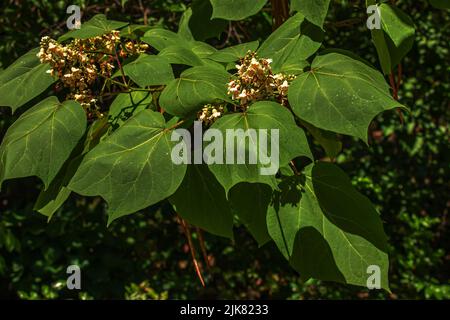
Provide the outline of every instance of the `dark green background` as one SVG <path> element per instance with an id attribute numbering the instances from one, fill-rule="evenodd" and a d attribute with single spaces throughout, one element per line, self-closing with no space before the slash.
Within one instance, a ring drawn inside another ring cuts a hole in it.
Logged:
<path id="1" fill-rule="evenodd" d="M 244 228 L 236 228 L 234 243 L 206 234 L 206 246 L 215 263 L 211 271 L 204 271 L 208 287 L 202 288 L 195 274 L 181 229 L 165 203 L 120 220 L 107 229 L 105 207 L 100 199 L 84 198 L 74 195 L 49 223 L 32 209 L 41 184 L 36 178 L 5 182 L 0 198 L 0 298 L 110 298 L 159 299 L 210 298 L 247 299 L 262 298 L 289 299 L 341 298 L 356 299 L 378 298 L 403 299 L 450 299 L 448 214 L 449 202 L 449 140 L 447 124 L 449 114 L 450 70 L 449 64 L 450 22 L 449 12 L 434 9 L 423 1 L 395 1 L 416 22 L 417 32 L 415 45 L 403 63 L 403 84 L 399 93 L 401 101 L 411 109 L 402 126 L 394 112 L 380 116 L 373 122 L 370 148 L 349 138 L 344 139 L 345 149 L 337 161 L 353 179 L 355 186 L 375 203 L 381 214 L 390 244 L 390 286 L 393 294 L 313 280 L 302 282 L 271 243 L 259 249 Z M 0 68 L 4 68 L 29 49 L 37 46 L 42 35 L 56 36 L 65 32 L 66 1 L 21 1 L 5 0 L 0 4 Z M 324 43 L 325 48 L 335 47 L 350 50 L 378 66 L 376 55 L 366 28 L 364 1 L 342 1 L 334 1 L 326 22 L 327 37 Z M 71 1 L 82 6 L 85 20 L 97 13 L 106 13 L 109 18 L 142 23 L 145 13 L 150 24 L 160 24 L 175 30 L 181 15 L 191 1 L 155 1 L 138 1 Z M 233 25 L 243 41 L 262 39 L 271 31 L 270 7 L 252 18 Z M 82 269 L 82 292 L 68 291 L 65 286 L 66 266 L 77 263 Z M 0 108 L 0 138 L 15 118 L 7 108 Z M 227 38 L 225 32 L 220 38 L 208 41 L 218 46 L 224 45 Z M 348 19 L 356 23 L 348 27 L 336 22 Z M 236 43 L 238 35 L 228 38 L 229 44 Z"/>

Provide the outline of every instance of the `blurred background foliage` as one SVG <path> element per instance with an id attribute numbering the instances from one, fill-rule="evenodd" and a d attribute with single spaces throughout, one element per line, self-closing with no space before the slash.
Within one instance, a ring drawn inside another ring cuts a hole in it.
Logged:
<path id="1" fill-rule="evenodd" d="M 394 2 L 414 19 L 417 30 L 415 45 L 403 62 L 403 83 L 399 93 L 401 101 L 412 109 L 402 124 L 395 113 L 380 115 L 372 125 L 370 148 L 350 138 L 343 138 L 345 148 L 336 160 L 353 179 L 355 186 L 375 203 L 381 213 L 390 244 L 390 293 L 312 280 L 304 282 L 286 263 L 271 243 L 260 248 L 243 228 L 236 228 L 234 242 L 205 234 L 206 247 L 212 267 L 203 271 L 207 285 L 203 289 L 196 277 L 183 231 L 165 203 L 124 218 L 107 228 L 104 202 L 97 198 L 89 199 L 73 195 L 63 208 L 59 210 L 50 223 L 32 209 L 41 184 L 36 178 L 6 182 L 0 196 L 0 298 L 51 299 L 57 298 L 102 299 L 183 299 L 188 298 L 265 299 L 450 299 L 450 260 L 448 223 L 450 164 L 448 127 L 450 95 L 450 27 L 449 12 L 434 9 L 424 1 L 405 0 Z M 45 35 L 56 36 L 65 32 L 67 1 L 31 0 L 3 0 L 0 5 L 0 69 L 4 68 L 29 49 L 38 46 L 40 37 Z M 350 50 L 378 66 L 376 53 L 365 25 L 365 1 L 335 0 L 327 18 L 324 48 L 340 48 Z M 192 1 L 165 0 L 123 1 L 70 1 L 81 6 L 84 21 L 98 13 L 106 13 L 109 18 L 153 25 L 164 25 L 174 31 L 182 14 Z M 208 41 L 218 47 L 257 39 L 262 40 L 271 30 L 270 6 L 260 13 L 244 21 L 225 24 L 222 36 Z M 82 268 L 82 291 L 66 290 L 66 267 L 76 263 Z M 5 107 L 0 112 L 0 138 L 14 119 Z"/>

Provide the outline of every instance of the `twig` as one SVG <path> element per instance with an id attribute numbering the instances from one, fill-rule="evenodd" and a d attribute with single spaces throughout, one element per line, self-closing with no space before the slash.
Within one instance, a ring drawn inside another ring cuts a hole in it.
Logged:
<path id="1" fill-rule="evenodd" d="M 197 235 L 198 233 L 200 245 L 204 260 L 208 269 L 210 270 L 210 265 L 208 257 L 204 239 L 202 230 L 198 227 L 196 227 Z"/>
<path id="2" fill-rule="evenodd" d="M 403 64 L 399 63 L 398 67 L 397 86 L 397 90 L 399 90 L 400 86 L 402 83 L 402 75 L 403 71 L 402 69 L 402 65 Z"/>
<path id="3" fill-rule="evenodd" d="M 398 100 L 398 91 L 397 86 L 394 75 L 392 69 L 389 75 L 390 84 L 393 92 L 393 98 L 396 100 Z"/>
<path id="4" fill-rule="evenodd" d="M 128 85 L 126 81 L 126 77 L 121 63 L 117 52 L 117 48 L 114 48 L 115 56 L 117 62 L 120 70 L 121 72 L 123 82 L 126 88 L 127 87 L 128 89 Z"/>
<path id="5" fill-rule="evenodd" d="M 192 260 L 195 268 L 196 273 L 203 287 L 205 287 L 205 283 L 202 276 L 199 266 L 198 262 L 197 262 L 195 249 L 193 245 L 190 231 L 187 222 L 178 215 L 177 215 L 180 223 L 186 236 L 191 255 Z"/>
<path id="6" fill-rule="evenodd" d="M 398 86 L 397 88 L 398 82 L 396 82 L 394 74 L 392 70 L 389 76 L 390 84 L 393 91 L 393 97 L 397 102 L 398 100 Z M 404 118 L 402 112 L 400 108 L 397 108 L 396 110 L 399 116 L 401 124 L 404 124 Z"/>

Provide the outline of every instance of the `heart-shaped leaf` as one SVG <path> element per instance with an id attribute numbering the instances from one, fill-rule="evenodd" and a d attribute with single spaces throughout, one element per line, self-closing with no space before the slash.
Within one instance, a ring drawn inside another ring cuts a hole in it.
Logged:
<path id="1" fill-rule="evenodd" d="M 362 286 L 366 286 L 369 276 L 368 272 L 370 267 L 376 266 L 380 269 L 381 287 L 388 290 L 388 266 L 387 243 L 381 220 L 378 213 L 368 199 L 354 189 L 349 178 L 338 167 L 329 163 L 321 162 L 307 166 L 304 176 L 289 177 L 280 184 L 281 193 L 275 199 L 273 204 L 268 210 L 267 222 L 269 233 L 283 254 L 305 280 L 311 277 L 322 280 L 334 281 Z"/>
<path id="2" fill-rule="evenodd" d="M 171 66 L 167 60 L 160 56 L 141 54 L 136 60 L 130 63 L 126 64 L 123 68 L 125 75 L 130 77 L 133 81 L 141 87 L 160 85 L 165 85 L 175 78 L 174 77 Z"/>
<path id="3" fill-rule="evenodd" d="M 227 93 L 226 85 L 232 76 L 222 68 L 216 68 L 208 66 L 200 66 L 188 69 L 181 74 L 179 79 L 176 79 L 169 83 L 160 96 L 160 104 L 162 108 L 172 115 L 181 116 L 186 116 L 201 109 L 204 104 L 211 103 L 218 100 L 225 101 L 229 100 Z"/>
<path id="4" fill-rule="evenodd" d="M 288 94 L 290 105 L 297 116 L 304 120 L 321 129 L 357 137 L 367 142 L 368 126 L 374 117 L 384 111 L 399 107 L 405 108 L 391 97 L 388 86 L 384 79 L 383 75 L 376 70 L 361 62 L 342 54 L 330 53 L 325 55 L 316 57 L 312 64 L 310 71 L 302 74 L 290 85 Z"/>
<path id="5" fill-rule="evenodd" d="M 175 165 L 171 159 L 171 151 L 175 143 L 170 140 L 171 131 L 167 128 L 163 117 L 160 113 L 149 110 L 143 110 L 131 118 L 110 136 L 103 140 L 91 151 L 85 157 L 78 170 L 69 184 L 69 189 L 83 195 L 90 196 L 101 195 L 109 204 L 109 223 L 120 217 L 143 209 L 168 197 L 174 193 L 182 182 L 186 169 L 186 165 Z"/>
<path id="6" fill-rule="evenodd" d="M 229 20 L 242 20 L 257 13 L 263 8 L 267 1 L 268 0 L 210 0 L 213 8 L 212 18 L 219 18 Z"/>
<path id="7" fill-rule="evenodd" d="M 33 49 L 21 57 L 16 62 L 0 73 L 0 106 L 8 106 L 12 108 L 13 112 L 18 108 L 45 91 L 51 84 L 55 82 L 55 79 L 46 72 L 50 70 L 49 64 L 41 64 L 37 56 L 39 49 Z"/>
<path id="8" fill-rule="evenodd" d="M 223 188 L 218 182 L 206 165 L 188 165 L 187 171 L 184 180 L 174 195 L 170 197 L 170 201 L 179 215 L 190 223 L 203 229 L 213 234 L 233 239 L 233 216 Z"/>
<path id="9" fill-rule="evenodd" d="M 4 180 L 23 177 L 36 176 L 42 179 L 46 189 L 48 187 L 86 130 L 86 118 L 84 110 L 77 102 L 67 101 L 60 103 L 56 97 L 49 97 L 23 113 L 19 118 L 8 130 L 0 147 L 0 186 Z"/>
<path id="10" fill-rule="evenodd" d="M 264 183 L 275 188 L 277 184 L 275 178 L 278 167 L 286 164 L 293 159 L 300 156 L 312 157 L 305 134 L 302 129 L 297 126 L 292 115 L 286 108 L 275 102 L 263 101 L 251 105 L 246 112 L 226 115 L 219 119 L 211 128 L 219 130 L 224 138 L 223 144 L 224 160 L 228 152 L 234 156 L 230 159 L 221 163 L 213 163 L 208 166 L 227 192 L 237 183 L 244 182 Z M 268 157 L 272 157 L 269 164 L 261 164 L 261 152 L 266 153 Z M 278 130 L 278 141 L 274 141 L 277 145 L 271 145 L 273 130 Z M 245 152 L 245 163 L 239 164 L 240 160 L 239 149 Z M 266 139 L 266 151 L 260 148 L 261 139 Z M 256 136 L 251 135 L 249 129 L 256 130 Z M 249 158 L 257 159 L 256 163 L 250 164 Z M 227 132 L 234 135 L 227 138 Z M 274 152 L 279 154 L 271 154 L 270 151 Z M 273 173 L 268 172 L 275 168 Z M 234 150 L 228 150 L 234 146 Z"/>

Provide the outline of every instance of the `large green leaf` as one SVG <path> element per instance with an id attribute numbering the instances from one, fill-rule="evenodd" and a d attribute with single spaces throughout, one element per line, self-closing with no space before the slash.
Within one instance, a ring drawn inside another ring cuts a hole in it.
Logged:
<path id="1" fill-rule="evenodd" d="M 190 41 L 181 35 L 165 29 L 161 28 L 155 28 L 146 32 L 142 39 L 142 40 L 150 45 L 157 50 L 160 51 L 169 46 L 184 46 L 190 49 L 192 40 Z"/>
<path id="2" fill-rule="evenodd" d="M 50 185 L 46 190 L 42 190 L 38 197 L 33 209 L 48 217 L 49 222 L 56 211 L 64 204 L 71 194 L 71 190 L 67 188 L 70 181 L 77 170 L 85 154 L 91 150 L 94 146 L 98 144 L 101 138 L 107 131 L 108 127 L 107 118 L 102 118 L 93 122 L 85 136 L 80 141 L 73 151 L 69 158 L 52 181 Z"/>
<path id="3" fill-rule="evenodd" d="M 284 23 L 274 32 L 267 38 L 258 50 L 259 56 L 263 58 L 271 58 L 273 61 L 272 67 L 274 72 L 285 72 L 299 74 L 306 65 L 305 60 L 313 54 L 320 48 L 323 37 L 323 32 L 315 26 L 304 22 L 304 16 L 300 13 L 298 13 L 290 18 Z"/>
<path id="4" fill-rule="evenodd" d="M 174 63 L 193 64 L 193 59 L 197 57 L 202 59 L 210 56 L 217 51 L 214 47 L 204 42 L 191 40 L 181 33 L 175 33 L 171 31 L 160 28 L 155 28 L 146 32 L 142 40 L 161 52 L 168 58 L 171 63 Z M 197 60 L 194 64 L 198 64 Z"/>
<path id="5" fill-rule="evenodd" d="M 338 53 L 330 53 L 325 55 L 316 57 L 312 64 L 310 71 L 302 74 L 290 85 L 288 96 L 291 107 L 297 116 L 317 127 L 325 130 L 357 137 L 367 142 L 368 126 L 374 117 L 381 112 L 398 107 L 404 107 L 391 97 L 388 86 L 382 74 L 362 62 Z"/>
<path id="6" fill-rule="evenodd" d="M 191 40 L 187 38 L 181 34 L 170 31 L 165 29 L 160 28 L 156 28 L 150 30 L 146 32 L 142 40 L 150 45 L 154 48 L 160 51 L 170 46 L 177 46 L 186 48 L 193 51 L 197 55 L 201 58 L 207 57 L 217 51 L 214 47 L 204 42 Z"/>
<path id="7" fill-rule="evenodd" d="M 111 20 L 107 20 L 106 16 L 103 14 L 96 14 L 93 18 L 86 22 L 82 24 L 80 29 L 75 29 L 70 31 L 58 39 L 59 41 L 63 41 L 67 40 L 71 38 L 80 39 L 85 39 L 103 35 L 112 31 L 120 29 L 128 25 L 128 22 L 123 22 Z"/>
<path id="8" fill-rule="evenodd" d="M 136 60 L 124 66 L 123 68 L 125 75 L 129 76 L 133 81 L 141 87 L 151 86 L 158 85 L 165 85 L 175 78 L 174 77 L 171 67 L 169 63 L 165 58 L 158 56 L 153 55 L 141 54 Z"/>
<path id="9" fill-rule="evenodd" d="M 172 115 L 185 116 L 199 110 L 205 104 L 213 102 L 217 100 L 228 101 L 226 85 L 232 76 L 223 69 L 215 68 L 208 66 L 199 66 L 188 69 L 181 74 L 179 79 L 176 79 L 169 83 L 160 96 L 160 104 L 162 108 Z"/>
<path id="10" fill-rule="evenodd" d="M 218 182 L 206 165 L 189 165 L 184 180 L 174 195 L 170 196 L 170 201 L 179 215 L 190 223 L 203 229 L 213 234 L 229 238 L 233 238 L 233 217 L 223 188 Z"/>
<path id="11" fill-rule="evenodd" d="M 411 49 L 414 43 L 415 31 L 414 24 L 410 17 L 398 8 L 385 3 L 380 5 L 379 9 L 381 20 L 381 24 L 382 28 L 385 33 L 385 39 L 390 54 L 391 68 L 397 65 Z"/>
<path id="12" fill-rule="evenodd" d="M 259 41 L 252 41 L 254 42 L 245 43 L 229 47 L 223 49 L 218 51 L 209 57 L 209 59 L 219 62 L 225 63 L 237 61 L 238 60 L 246 55 L 248 51 L 256 51 L 259 45 Z"/>
<path id="13" fill-rule="evenodd" d="M 258 243 L 260 247 L 271 240 L 270 236 L 267 229 L 266 216 L 269 204 L 270 204 L 272 195 L 272 190 L 267 184 L 253 183 L 240 183 L 231 188 L 229 194 L 229 198 L 235 213 L 247 228 Z"/>
<path id="14" fill-rule="evenodd" d="M 152 100 L 152 93 L 145 91 L 135 91 L 130 93 L 122 93 L 117 96 L 112 103 L 109 109 L 108 118 L 114 129 L 120 126 L 128 119 L 133 115 L 147 108 L 151 104 Z"/>
<path id="15" fill-rule="evenodd" d="M 174 64 L 181 64 L 191 66 L 200 66 L 205 65 L 205 61 L 203 60 L 190 49 L 186 47 L 177 45 L 168 46 L 161 50 L 158 56 L 164 57 L 169 63 Z"/>
<path id="16" fill-rule="evenodd" d="M 304 15 L 298 13 L 290 18 L 285 22 L 264 41 L 258 50 L 260 57 L 276 59 L 284 54 L 284 53 L 294 42 L 294 46 L 298 40 L 300 36 L 300 27 L 304 19 Z"/>
<path id="17" fill-rule="evenodd" d="M 415 30 L 413 22 L 409 16 L 396 7 L 383 2 L 382 4 L 378 6 L 378 11 L 381 24 L 381 29 L 372 29 L 371 31 L 372 39 L 376 48 L 381 66 L 384 74 L 390 74 L 393 68 L 400 63 L 403 58 L 411 49 L 414 42 Z M 366 0 L 367 6 L 374 5 L 376 4 L 376 0 Z"/>
<path id="18" fill-rule="evenodd" d="M 210 0 L 213 8 L 212 18 L 220 18 L 228 20 L 241 20 L 253 15 L 260 11 L 264 6 L 268 0 Z"/>
<path id="19" fill-rule="evenodd" d="M 101 195 L 109 204 L 109 223 L 120 217 L 143 209 L 168 197 L 173 194 L 182 182 L 186 169 L 186 165 L 175 165 L 171 160 L 171 151 L 175 143 L 170 140 L 171 131 L 167 128 L 163 117 L 160 113 L 149 110 L 143 110 L 131 118 L 111 135 L 102 141 L 91 151 L 87 154 L 69 185 L 69 189 L 83 195 L 90 196 Z"/>
<path id="20" fill-rule="evenodd" d="M 300 12 L 311 22 L 322 28 L 329 8 L 330 0 L 291 0 L 291 10 Z"/>
<path id="21" fill-rule="evenodd" d="M 228 24 L 227 20 L 219 19 L 212 19 L 212 6 L 209 0 L 194 0 L 191 6 L 192 10 L 192 15 L 189 20 L 189 27 L 195 39 L 202 41 L 211 38 L 219 36 L 225 29 Z"/>
<path id="22" fill-rule="evenodd" d="M 381 21 L 381 25 L 383 29 L 393 42 L 396 47 L 400 47 L 403 42 L 414 36 L 415 32 L 412 20 L 402 11 L 396 7 L 388 4 L 384 3 L 379 6 L 379 10 Z"/>
<path id="23" fill-rule="evenodd" d="M 49 97 L 27 111 L 19 117 L 8 130 L 0 147 L 0 186 L 4 180 L 23 177 L 36 176 L 42 179 L 46 189 L 48 187 L 86 130 L 86 118 L 84 110 L 77 102 L 71 101 L 60 103 L 56 97 Z"/>
<path id="24" fill-rule="evenodd" d="M 48 64 L 41 64 L 37 56 L 39 49 L 34 49 L 22 56 L 0 74 L 0 106 L 8 106 L 12 108 L 13 112 L 18 108 L 45 91 L 51 84 L 55 82 L 55 79 L 46 72 L 51 69 Z"/>
<path id="25" fill-rule="evenodd" d="M 192 8 L 188 8 L 183 14 L 181 19 L 179 23 L 178 32 L 179 35 L 183 38 L 187 40 L 191 41 L 195 40 L 190 29 L 189 24 L 190 21 L 193 13 Z"/>
<path id="26" fill-rule="evenodd" d="M 312 157 L 305 134 L 302 129 L 297 126 L 291 113 L 286 108 L 275 102 L 263 101 L 251 105 L 245 113 L 236 113 L 223 116 L 210 128 L 217 129 L 222 132 L 224 152 L 224 159 L 226 159 L 226 153 L 234 152 L 234 157 L 227 163 L 222 164 L 218 163 L 211 164 L 208 166 L 225 189 L 227 193 L 235 185 L 240 182 L 255 182 L 264 183 L 275 188 L 277 184 L 275 179 L 275 175 L 263 174 L 261 169 L 270 167 L 270 165 L 263 165 L 259 160 L 259 143 L 261 135 L 258 129 L 266 129 L 267 139 L 267 151 L 273 150 L 279 152 L 279 157 L 273 159 L 279 161 L 278 165 L 281 166 L 286 164 L 293 159 L 300 156 Z M 279 144 L 275 146 L 271 145 L 272 134 L 271 129 L 278 129 L 279 140 Z M 246 152 L 246 160 L 244 164 L 239 164 L 237 153 L 238 147 Z M 226 138 L 228 130 L 234 134 L 239 134 L 239 128 L 243 137 L 234 137 Z M 257 137 L 250 136 L 248 129 L 256 129 Z M 255 164 L 248 163 L 251 156 L 259 161 Z M 229 150 L 233 144 L 234 150 Z M 254 142 L 254 138 L 259 140 Z"/>
<path id="27" fill-rule="evenodd" d="M 313 137 L 316 142 L 322 146 L 325 151 L 326 155 L 330 157 L 330 158 L 334 158 L 341 152 L 342 148 L 342 143 L 339 138 L 338 135 L 332 132 L 320 129 L 302 120 L 301 123 L 308 131 Z"/>
<path id="28" fill-rule="evenodd" d="M 355 285 L 366 286 L 368 276 L 368 266 L 377 265 L 381 271 L 381 287 L 388 290 L 388 265 L 387 244 L 381 220 L 378 213 L 368 199 L 356 191 L 353 187 L 350 180 L 342 170 L 330 163 L 319 162 L 308 166 L 305 170 L 305 175 L 290 177 L 280 184 L 281 193 L 275 199 L 273 204 L 268 210 L 267 222 L 269 233 L 283 254 L 304 279 L 312 277 L 317 279 L 341 282 Z"/>

